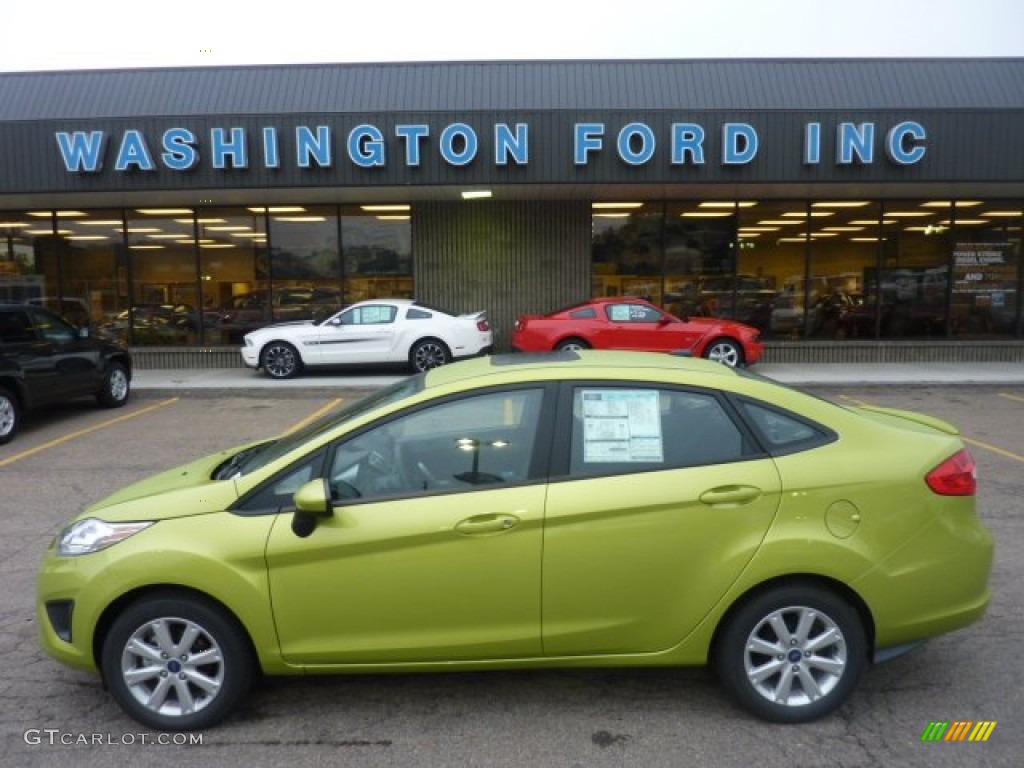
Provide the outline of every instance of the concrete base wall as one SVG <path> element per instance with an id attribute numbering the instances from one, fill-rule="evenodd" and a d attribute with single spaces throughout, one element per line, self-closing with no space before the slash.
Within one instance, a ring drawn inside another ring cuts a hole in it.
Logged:
<path id="1" fill-rule="evenodd" d="M 908 341 L 780 342 L 767 342 L 763 362 L 800 364 L 817 363 L 891 363 L 944 362 L 953 363 L 1024 362 L 1024 340 L 1001 341 Z M 224 347 L 181 348 L 167 347 L 143 347 L 132 349 L 136 367 L 142 370 L 244 368 L 237 346 Z"/>

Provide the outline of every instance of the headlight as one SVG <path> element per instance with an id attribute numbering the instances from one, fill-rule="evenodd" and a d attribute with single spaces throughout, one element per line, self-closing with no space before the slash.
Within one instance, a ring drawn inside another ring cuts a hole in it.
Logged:
<path id="1" fill-rule="evenodd" d="M 60 533 L 57 542 L 57 553 L 62 556 L 73 556 L 94 553 L 107 548 L 149 527 L 154 522 L 150 521 L 119 523 L 110 523 L 94 518 L 87 518 L 71 524 Z"/>

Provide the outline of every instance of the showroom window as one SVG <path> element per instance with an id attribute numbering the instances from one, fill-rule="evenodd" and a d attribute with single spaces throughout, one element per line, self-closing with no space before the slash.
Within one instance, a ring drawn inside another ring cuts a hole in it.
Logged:
<path id="1" fill-rule="evenodd" d="M 342 241 L 344 257 L 347 303 L 379 298 L 414 298 L 411 245 L 410 206 L 405 204 L 379 204 L 342 207 Z"/>
<path id="2" fill-rule="evenodd" d="M 21 302 L 31 299 L 40 301 L 45 297 L 59 296 L 58 265 L 56 243 L 63 220 L 54 217 L 52 211 L 0 211 L 0 302 Z"/>

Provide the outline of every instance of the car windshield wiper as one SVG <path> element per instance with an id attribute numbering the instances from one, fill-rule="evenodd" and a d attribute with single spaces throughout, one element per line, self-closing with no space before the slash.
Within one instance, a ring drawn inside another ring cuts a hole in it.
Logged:
<path id="1" fill-rule="evenodd" d="M 264 443 L 241 451 L 217 467 L 212 474 L 212 479 L 217 480 L 231 479 L 241 473 L 241 469 L 246 460 L 260 451 L 271 443 Z"/>

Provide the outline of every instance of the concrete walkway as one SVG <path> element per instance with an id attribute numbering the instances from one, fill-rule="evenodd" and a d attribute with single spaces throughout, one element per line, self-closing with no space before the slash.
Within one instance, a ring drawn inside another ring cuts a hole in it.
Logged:
<path id="1" fill-rule="evenodd" d="M 1024 363 L 949 363 L 873 364 L 770 364 L 754 366 L 751 371 L 783 383 L 801 386 L 882 386 L 965 385 L 1024 386 Z M 372 389 L 382 387 L 404 378 L 407 374 L 400 371 L 385 373 L 312 372 L 293 379 L 277 381 L 247 368 L 230 369 L 158 370 L 137 370 L 132 384 L 135 390 L 256 390 L 270 392 L 309 389 Z"/>

